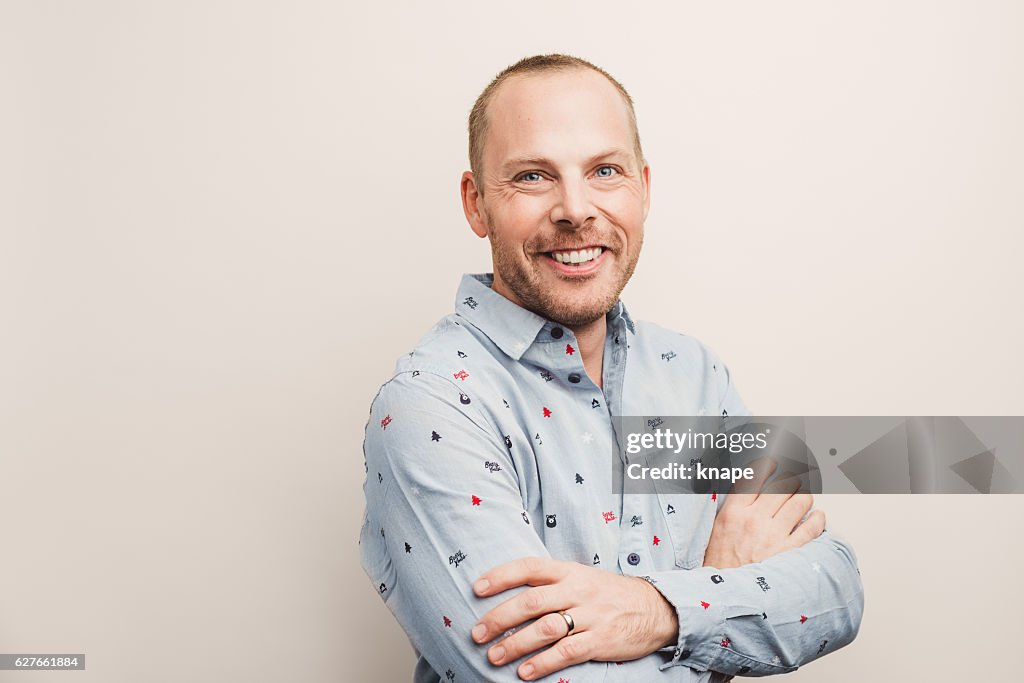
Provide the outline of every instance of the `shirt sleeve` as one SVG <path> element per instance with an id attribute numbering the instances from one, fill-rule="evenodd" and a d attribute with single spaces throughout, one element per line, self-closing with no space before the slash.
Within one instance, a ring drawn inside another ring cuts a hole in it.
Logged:
<path id="1" fill-rule="evenodd" d="M 527 512 L 508 442 L 490 426 L 475 401 L 443 376 L 425 372 L 400 374 L 381 389 L 372 406 L 364 442 L 367 476 L 364 488 L 366 511 L 360 541 L 361 562 L 375 589 L 402 626 L 413 645 L 445 682 L 520 681 L 515 670 L 526 658 L 500 666 L 491 665 L 486 655 L 491 644 L 478 645 L 471 639 L 470 630 L 486 612 L 525 589 L 521 587 L 484 599 L 473 594 L 472 583 L 493 566 L 526 556 L 550 557 Z M 660 669 L 666 658 L 662 655 L 654 655 L 619 665 L 593 661 L 562 670 L 540 680 L 582 683 L 610 680 L 655 680 L 668 674 Z M 615 676 L 609 676 L 608 666 L 615 667 Z"/>
<path id="2" fill-rule="evenodd" d="M 864 592 L 854 551 L 846 541 L 826 530 L 819 537 L 798 548 L 775 555 L 762 562 L 729 569 L 702 567 L 651 573 L 651 582 L 676 609 L 679 625 L 679 636 L 671 658 L 662 668 L 682 666 L 729 675 L 760 676 L 790 672 L 853 641 L 859 630 L 864 608 Z M 718 381 L 719 411 L 724 416 L 750 416 L 750 412 L 740 398 L 727 367 L 706 346 Z"/>
<path id="3" fill-rule="evenodd" d="M 733 675 L 767 675 L 788 672 L 850 643 L 856 637 L 864 610 L 863 589 L 853 549 L 844 541 L 828 531 L 797 549 L 778 554 L 762 562 L 729 569 L 709 567 L 652 573 L 652 583 L 677 610 L 680 632 L 673 658 L 664 667 L 683 665 L 699 671 L 713 671 Z"/>

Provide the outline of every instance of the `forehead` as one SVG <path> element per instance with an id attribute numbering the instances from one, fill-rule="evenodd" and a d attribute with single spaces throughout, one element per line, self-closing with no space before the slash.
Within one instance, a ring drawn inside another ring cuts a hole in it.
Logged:
<path id="1" fill-rule="evenodd" d="M 602 75 L 589 69 L 571 69 L 549 73 L 517 75 L 504 82 L 498 89 L 488 106 L 486 139 L 484 149 L 485 165 L 518 156 L 535 156 L 568 161 L 577 158 L 586 158 L 598 151 L 614 148 L 633 151 L 633 132 L 626 103 L 618 89 Z"/>

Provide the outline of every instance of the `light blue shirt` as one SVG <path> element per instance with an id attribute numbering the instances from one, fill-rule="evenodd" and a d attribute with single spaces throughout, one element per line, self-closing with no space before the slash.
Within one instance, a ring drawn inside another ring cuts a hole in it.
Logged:
<path id="1" fill-rule="evenodd" d="M 723 362 L 696 339 L 643 322 L 634 324 L 620 300 L 608 314 L 601 390 L 586 374 L 573 332 L 514 304 L 491 289 L 492 275 L 465 275 L 458 290 L 455 313 L 444 317 L 396 367 L 394 376 L 382 386 L 372 405 L 364 440 L 366 510 L 360 538 L 361 562 L 375 589 L 404 628 L 419 658 L 414 683 L 474 683 L 478 681 L 519 681 L 515 671 L 525 658 L 495 668 L 486 658 L 490 644 L 476 645 L 469 631 L 491 609 L 526 588 L 518 588 L 487 598 L 476 598 L 471 585 L 481 574 L 500 564 L 526 556 L 551 557 L 648 579 L 676 609 L 680 626 L 678 644 L 626 663 L 588 661 L 540 679 L 549 682 L 726 681 L 734 674 L 765 675 L 789 672 L 854 640 L 863 613 L 863 590 L 852 547 L 828 531 L 805 545 L 757 563 L 727 570 L 701 566 L 722 495 L 612 493 L 613 415 L 747 415 Z"/>

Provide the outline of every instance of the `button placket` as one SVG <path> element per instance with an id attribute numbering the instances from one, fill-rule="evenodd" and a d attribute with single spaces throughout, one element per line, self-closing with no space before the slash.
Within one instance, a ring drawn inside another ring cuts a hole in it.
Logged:
<path id="1" fill-rule="evenodd" d="M 558 325 L 551 327 L 548 333 L 551 339 L 564 342 L 573 347 L 574 353 L 570 360 L 566 355 L 553 348 L 546 353 L 552 358 L 551 369 L 553 373 L 561 374 L 570 385 L 584 385 L 585 371 L 582 367 L 582 359 L 579 355 L 575 340 L 571 333 L 567 335 L 567 330 Z M 573 364 L 569 367 L 576 366 L 566 373 L 565 366 L 569 363 Z M 557 346 L 551 343 L 551 347 Z M 560 365 L 562 369 L 560 373 L 559 369 Z"/>

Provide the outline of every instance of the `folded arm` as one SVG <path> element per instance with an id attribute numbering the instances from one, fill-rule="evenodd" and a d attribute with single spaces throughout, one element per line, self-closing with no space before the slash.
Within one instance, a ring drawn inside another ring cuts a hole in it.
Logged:
<path id="1" fill-rule="evenodd" d="M 401 374 L 382 388 L 371 409 L 364 446 L 367 465 L 366 516 L 360 540 L 362 564 L 381 597 L 405 630 L 414 646 L 445 681 L 516 681 L 524 657 L 494 665 L 487 657 L 493 642 L 474 643 L 471 629 L 491 610 L 528 589 L 525 585 L 481 598 L 474 593 L 474 582 L 494 567 L 529 556 L 552 561 L 524 507 L 518 479 L 508 447 L 492 429 L 471 399 L 445 378 L 426 372 Z M 570 680 L 574 683 L 613 680 L 657 680 L 664 654 L 611 666 L 605 661 L 589 661 L 568 666 L 554 675 L 533 680 Z M 634 583 L 640 580 L 604 572 L 618 580 Z"/>
<path id="2" fill-rule="evenodd" d="M 849 544 L 825 530 L 820 536 L 801 546 L 772 556 L 760 562 L 724 569 L 711 566 L 651 574 L 656 586 L 677 611 L 679 638 L 671 661 L 663 666 L 685 665 L 699 671 L 714 671 L 734 675 L 767 675 L 788 672 L 850 643 L 858 632 L 863 612 L 864 596 L 855 556 Z"/>

